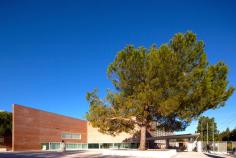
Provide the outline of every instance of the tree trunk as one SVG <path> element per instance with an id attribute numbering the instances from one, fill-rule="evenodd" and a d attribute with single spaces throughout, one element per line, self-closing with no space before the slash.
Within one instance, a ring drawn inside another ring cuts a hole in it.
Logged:
<path id="1" fill-rule="evenodd" d="M 141 129 L 140 143 L 139 150 L 146 150 L 146 126 L 142 126 Z"/>

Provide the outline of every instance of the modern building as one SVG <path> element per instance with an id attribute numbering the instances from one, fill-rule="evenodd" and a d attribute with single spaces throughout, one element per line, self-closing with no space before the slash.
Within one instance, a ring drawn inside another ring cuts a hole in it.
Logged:
<path id="1" fill-rule="evenodd" d="M 138 143 L 134 142 L 125 142 L 126 139 L 132 137 L 132 135 L 126 133 L 122 133 L 115 137 L 109 135 L 105 135 L 99 132 L 98 133 L 98 129 L 92 127 L 89 122 L 86 121 L 48 112 L 14 104 L 13 107 L 13 119 L 12 142 L 12 151 L 31 150 L 38 150 L 42 149 L 47 150 L 55 150 L 60 148 L 60 143 L 64 140 L 66 144 L 67 149 L 70 150 L 93 148 L 136 148 Z"/>
<path id="2" fill-rule="evenodd" d="M 64 140 L 66 144 L 66 149 L 69 150 L 94 149 L 107 148 L 119 149 L 128 148 L 137 148 L 139 144 L 139 139 L 135 134 L 122 133 L 116 136 L 112 136 L 103 134 L 99 132 L 97 128 L 92 127 L 90 123 L 86 121 L 70 117 L 65 116 L 31 108 L 25 106 L 14 104 L 12 112 L 13 117 L 12 138 L 12 142 L 11 146 L 13 151 L 38 150 L 56 150 L 60 149 L 61 142 Z M 174 139 L 175 137 L 173 133 L 169 133 L 162 131 L 155 130 L 153 131 L 148 131 L 147 140 L 147 146 L 152 148 L 157 146 L 157 144 L 166 144 L 166 141 L 169 145 L 169 139 Z M 197 136 L 189 136 L 188 134 L 188 138 Z"/>

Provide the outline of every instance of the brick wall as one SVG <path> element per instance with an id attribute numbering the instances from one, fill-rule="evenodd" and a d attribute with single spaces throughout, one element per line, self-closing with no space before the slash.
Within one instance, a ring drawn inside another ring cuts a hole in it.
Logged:
<path id="1" fill-rule="evenodd" d="M 82 120 L 77 119 L 60 115 L 47 112 L 14 104 L 13 107 L 13 130 L 12 134 L 13 142 L 12 146 L 14 151 L 27 150 L 40 150 L 40 144 L 47 142 L 61 142 L 62 139 L 60 135 L 64 132 L 73 133 L 77 133 L 81 134 L 81 140 L 64 139 L 66 142 L 87 143 L 87 122 Z"/>

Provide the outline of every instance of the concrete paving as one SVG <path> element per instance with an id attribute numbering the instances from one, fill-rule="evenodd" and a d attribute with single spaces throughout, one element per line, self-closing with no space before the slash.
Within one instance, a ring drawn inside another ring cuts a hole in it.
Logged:
<path id="1" fill-rule="evenodd" d="M 176 155 L 171 158 L 233 158 L 229 156 L 220 155 L 217 155 L 205 153 L 193 152 L 178 152 L 177 155 Z"/>
<path id="2" fill-rule="evenodd" d="M 63 153 L 61 152 L 50 152 L 37 151 L 33 152 L 4 152 L 0 153 L 0 158 L 89 158 L 87 157 L 92 158 L 135 158 L 133 157 L 127 157 L 117 156 L 105 155 L 107 156 L 102 155 L 102 153 L 98 151 L 72 151 Z M 207 154 L 195 152 L 178 152 L 177 155 L 176 155 L 171 158 L 233 158 L 231 157 L 221 156 L 217 155 Z M 157 158 L 159 158 L 158 156 L 157 154 Z"/>
<path id="3" fill-rule="evenodd" d="M 171 158 L 207 158 L 209 157 L 205 155 L 205 154 L 197 152 L 178 152 L 177 155 L 176 155 L 173 157 Z"/>
<path id="4" fill-rule="evenodd" d="M 105 156 L 101 153 L 97 151 L 76 151 L 61 153 L 63 152 L 45 152 L 39 151 L 41 152 L 34 151 L 36 152 L 4 152 L 0 153 L 0 158 L 89 158 L 87 157 L 94 158 L 126 158 L 130 158 L 132 157 L 127 157 L 115 156 L 107 155 Z"/>

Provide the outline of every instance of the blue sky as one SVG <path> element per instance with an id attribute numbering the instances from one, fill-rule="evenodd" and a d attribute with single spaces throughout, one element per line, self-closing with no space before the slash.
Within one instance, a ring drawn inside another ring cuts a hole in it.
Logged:
<path id="1" fill-rule="evenodd" d="M 220 0 L 213 1 L 201 0 L 189 2 L 184 0 L 176 1 L 161 1 L 119 0 L 113 1 L 95 0 L 79 1 L 81 0 L 60 1 L 52 0 L 48 1 L 44 0 L 24 1 L 4 0 L 0 2 L 0 109 L 10 111 L 12 103 L 22 104 L 28 106 L 83 119 L 85 114 L 88 110 L 88 104 L 85 98 L 86 92 L 99 87 L 101 97 L 104 96 L 106 88 L 112 88 L 112 84 L 108 79 L 106 75 L 106 69 L 108 64 L 112 62 L 117 52 L 129 44 L 148 47 L 155 43 L 158 45 L 168 42 L 173 35 L 178 32 L 185 32 L 190 29 L 197 34 L 199 39 L 204 40 L 206 45 L 206 50 L 210 63 L 214 64 L 218 61 L 223 61 L 230 67 L 229 76 L 230 85 L 236 86 L 236 9 L 236 5 L 235 1 Z M 232 128 L 236 127 L 236 93 L 234 93 L 223 108 L 207 111 L 204 115 L 216 118 L 220 131 L 228 127 Z M 187 128 L 186 132 L 195 132 L 196 122 L 193 122 L 191 126 Z"/>

